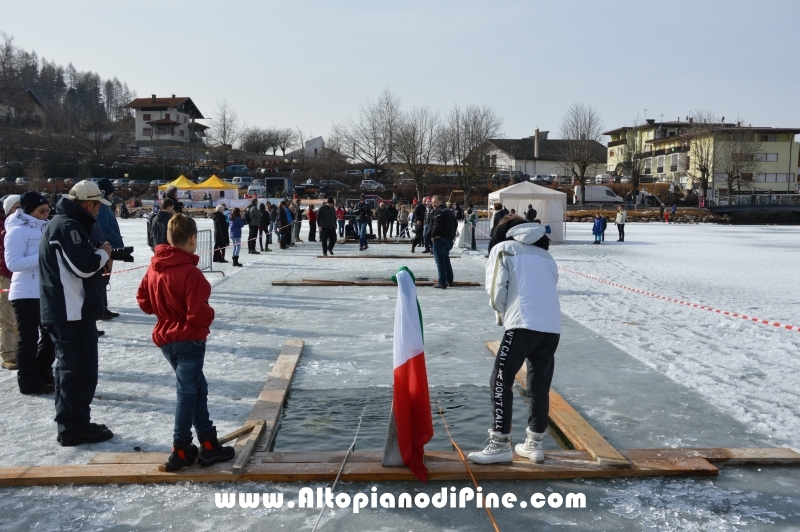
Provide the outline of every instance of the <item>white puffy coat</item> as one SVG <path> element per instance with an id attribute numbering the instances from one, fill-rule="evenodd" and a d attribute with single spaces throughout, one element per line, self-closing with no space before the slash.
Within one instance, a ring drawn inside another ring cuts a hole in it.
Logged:
<path id="1" fill-rule="evenodd" d="M 6 219 L 5 254 L 5 259 L 8 269 L 13 272 L 8 300 L 27 299 L 39 299 L 40 295 L 39 282 L 39 248 L 41 236 L 49 220 L 40 220 L 18 209 L 15 213 Z"/>
<path id="2" fill-rule="evenodd" d="M 499 325 L 503 325 L 506 330 L 521 328 L 548 333 L 561 333 L 561 314 L 557 291 L 558 272 L 556 263 L 549 252 L 532 244 L 544 236 L 546 229 L 538 224 L 526 223 L 511 228 L 506 235 L 514 239 L 502 242 L 492 248 L 487 263 L 485 285 L 490 297 L 490 304 L 496 312 Z"/>

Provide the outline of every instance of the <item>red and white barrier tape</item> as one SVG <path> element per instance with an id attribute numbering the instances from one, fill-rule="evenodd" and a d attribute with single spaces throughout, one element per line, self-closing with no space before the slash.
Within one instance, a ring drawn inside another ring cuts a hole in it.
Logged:
<path id="1" fill-rule="evenodd" d="M 694 308 L 700 309 L 730 317 L 742 319 L 751 322 L 775 327 L 792 331 L 800 332 L 800 327 L 788 324 L 784 324 L 774 321 L 746 315 L 730 311 L 723 310 L 700 304 L 660 295 L 648 291 L 630 287 L 604 279 L 583 273 L 560 266 L 558 266 L 558 269 L 583 277 L 619 288 L 644 295 Z"/>

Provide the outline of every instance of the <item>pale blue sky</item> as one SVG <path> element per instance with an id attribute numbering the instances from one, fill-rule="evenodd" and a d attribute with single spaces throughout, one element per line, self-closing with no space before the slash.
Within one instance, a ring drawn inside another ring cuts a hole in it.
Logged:
<path id="1" fill-rule="evenodd" d="M 608 130 L 631 122 L 636 115 L 674 120 L 698 109 L 712 110 L 732 121 L 739 112 L 746 122 L 763 126 L 800 127 L 797 91 L 799 2 L 793 0 L 727 1 L 706 0 L 659 2 L 641 1 L 349 1 L 325 2 L 209 1 L 38 1 L 0 0 L 0 30 L 14 37 L 17 45 L 64 64 L 71 62 L 80 70 L 94 70 L 104 78 L 117 76 L 141 95 L 190 95 L 203 113 L 210 117 L 216 102 L 225 98 L 249 125 L 295 127 L 325 136 L 332 124 L 355 114 L 361 101 L 376 98 L 385 86 L 402 99 L 404 108 L 422 104 L 445 112 L 453 103 L 489 105 L 503 118 L 507 137 L 530 136 L 536 127 L 557 133 L 564 111 L 575 101 L 596 106 Z"/>

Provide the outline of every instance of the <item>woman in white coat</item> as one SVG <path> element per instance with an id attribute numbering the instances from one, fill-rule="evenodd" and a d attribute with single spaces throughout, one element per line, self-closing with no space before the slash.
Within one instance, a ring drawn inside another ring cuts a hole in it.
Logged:
<path id="1" fill-rule="evenodd" d="M 17 360 L 18 368 L 17 380 L 20 392 L 27 395 L 51 394 L 54 390 L 52 367 L 54 359 L 54 348 L 49 335 L 42 330 L 41 325 L 39 298 L 39 252 L 41 236 L 47 224 L 50 208 L 46 199 L 36 192 L 25 192 L 20 199 L 20 208 L 6 220 L 5 259 L 8 269 L 13 272 L 9 296 L 15 312 L 18 328 Z"/>

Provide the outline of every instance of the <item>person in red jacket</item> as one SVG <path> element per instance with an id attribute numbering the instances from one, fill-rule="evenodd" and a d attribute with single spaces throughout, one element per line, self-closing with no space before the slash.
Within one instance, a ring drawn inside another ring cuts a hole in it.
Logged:
<path id="1" fill-rule="evenodd" d="M 309 222 L 309 234 L 308 241 L 316 241 L 316 227 L 317 213 L 314 209 L 314 205 L 310 205 L 307 213 L 307 217 Z"/>
<path id="2" fill-rule="evenodd" d="M 150 265 L 139 287 L 136 298 L 140 308 L 147 314 L 155 314 L 158 320 L 152 334 L 153 341 L 161 350 L 175 372 L 177 393 L 172 452 L 164 466 L 170 472 L 192 464 L 196 460 L 202 465 L 231 460 L 235 453 L 233 447 L 222 447 L 218 440 L 215 426 L 210 418 L 207 406 L 208 386 L 202 370 L 209 328 L 214 319 L 214 311 L 208 302 L 211 286 L 197 267 L 200 258 L 195 253 L 197 246 L 197 227 L 193 218 L 178 213 L 170 219 L 167 228 L 167 238 L 170 245 L 157 245 Z M 192 443 L 192 429 L 193 424 L 201 446 L 200 450 Z"/>

